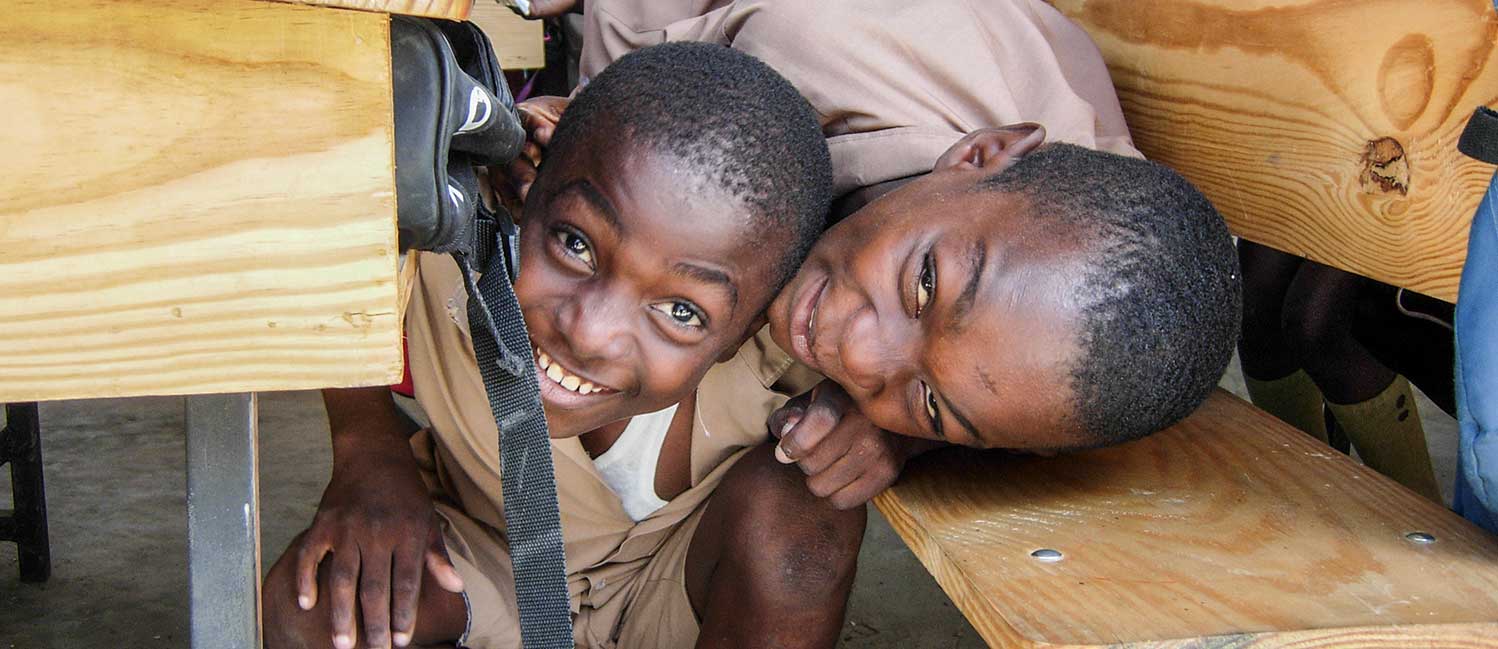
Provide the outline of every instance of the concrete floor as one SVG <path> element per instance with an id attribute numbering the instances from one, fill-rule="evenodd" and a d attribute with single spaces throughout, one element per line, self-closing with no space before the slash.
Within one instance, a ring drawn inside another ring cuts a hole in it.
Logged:
<path id="1" fill-rule="evenodd" d="M 0 649 L 44 649 L 68 647 L 187 647 L 183 406 L 179 397 L 47 403 L 42 407 L 43 443 L 54 568 L 51 581 L 40 586 L 17 582 L 15 545 L 0 543 Z M 841 647 L 852 649 L 916 648 L 960 649 L 984 646 L 978 636 L 877 513 L 872 513 Z M 262 394 L 261 433 L 263 547 L 267 566 L 311 518 L 330 468 L 325 418 L 316 392 Z M 1450 485 L 1456 444 L 1455 422 L 1425 401 L 1420 406 L 1441 482 Z M 1224 386 L 1241 395 L 1243 386 L 1235 367 L 1224 380 Z M 8 472 L 0 471 L 0 503 L 10 503 Z"/>

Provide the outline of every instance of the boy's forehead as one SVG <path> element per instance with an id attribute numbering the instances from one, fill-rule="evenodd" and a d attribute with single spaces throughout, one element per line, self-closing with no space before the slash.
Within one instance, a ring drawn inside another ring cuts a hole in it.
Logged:
<path id="1" fill-rule="evenodd" d="M 1069 448 L 1083 443 L 1066 423 L 1072 398 L 1071 368 L 1080 349 L 1076 336 L 1080 314 L 1072 297 L 1077 279 L 1077 268 L 1061 259 L 1043 255 L 1027 260 L 1014 258 L 996 265 L 964 328 L 940 331 L 928 341 L 928 364 L 938 376 L 944 395 L 956 406 L 965 408 L 987 446 L 1013 448 Z"/>
<path id="2" fill-rule="evenodd" d="M 713 268 L 729 277 L 744 297 L 758 297 L 753 288 L 761 284 L 779 259 L 771 253 L 777 240 L 776 234 L 757 231 L 755 218 L 747 204 L 682 161 L 647 148 L 630 147 L 626 141 L 600 147 L 596 155 L 573 157 L 575 164 L 559 171 L 550 200 L 561 202 L 562 211 L 585 210 L 624 243 L 673 266 L 688 265 Z M 685 272 L 689 278 L 703 279 L 704 273 Z"/>

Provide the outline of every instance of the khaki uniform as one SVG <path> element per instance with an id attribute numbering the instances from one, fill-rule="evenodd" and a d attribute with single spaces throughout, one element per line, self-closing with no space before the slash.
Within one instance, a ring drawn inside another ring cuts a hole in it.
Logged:
<path id="1" fill-rule="evenodd" d="M 587 0 L 582 74 L 590 76 L 627 51 L 667 40 L 698 40 L 727 44 L 761 58 L 787 77 L 818 110 L 831 148 L 837 193 L 929 171 L 940 154 L 970 130 L 1022 121 L 1042 122 L 1051 139 L 1136 156 L 1100 55 L 1084 33 L 1040 0 L 672 0 Z M 698 628 L 684 588 L 684 557 L 710 494 L 745 449 L 766 441 L 765 419 L 786 397 L 807 390 L 818 377 L 793 362 L 762 332 L 729 361 L 713 367 L 699 387 L 691 447 L 691 488 L 639 523 L 630 520 L 576 438 L 551 442 L 566 545 L 575 637 L 579 647 L 672 648 L 692 645 Z M 415 255 L 415 283 L 406 317 L 411 370 L 417 397 L 433 425 L 411 441 L 444 518 L 447 549 L 466 584 L 470 626 L 461 644 L 482 649 L 520 647 L 511 571 L 503 535 L 497 433 L 473 355 L 466 314 L 467 297 L 455 264 L 443 255 Z"/>
<path id="2" fill-rule="evenodd" d="M 613 60 L 633 50 L 667 41 L 704 41 L 728 45 L 763 60 L 790 81 L 818 112 L 831 150 L 836 195 L 862 187 L 930 171 L 938 157 L 965 134 L 977 129 L 1027 121 L 1045 125 L 1049 139 L 1137 157 L 1102 56 L 1084 31 L 1041 0 L 587 0 L 580 74 L 591 78 Z"/>
<path id="3" fill-rule="evenodd" d="M 744 451 L 767 440 L 765 417 L 787 399 L 770 388 L 794 362 L 762 334 L 730 360 L 712 367 L 699 387 L 691 444 L 691 488 L 637 524 L 629 518 L 577 438 L 551 440 L 563 527 L 576 643 L 581 647 L 686 647 L 694 643 L 698 625 L 684 589 L 684 557 L 709 495 Z M 418 254 L 408 261 L 417 265 L 406 321 L 411 372 L 417 398 L 432 426 L 413 437 L 412 446 L 443 518 L 447 550 L 465 583 L 470 626 L 460 645 L 486 649 L 520 647 L 511 567 L 503 531 L 498 435 L 474 357 L 466 313 L 467 297 L 457 265 L 446 255 Z M 811 387 L 804 374 L 801 383 L 776 386 L 792 395 Z"/>

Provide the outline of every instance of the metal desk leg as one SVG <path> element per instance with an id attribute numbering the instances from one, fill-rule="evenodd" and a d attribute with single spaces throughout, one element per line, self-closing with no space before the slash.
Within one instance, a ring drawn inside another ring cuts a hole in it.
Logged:
<path id="1" fill-rule="evenodd" d="M 257 401 L 254 394 L 188 396 L 186 405 L 189 574 L 191 613 L 191 645 L 196 649 L 259 649 L 261 645 L 260 620 L 260 546 L 258 496 Z"/>

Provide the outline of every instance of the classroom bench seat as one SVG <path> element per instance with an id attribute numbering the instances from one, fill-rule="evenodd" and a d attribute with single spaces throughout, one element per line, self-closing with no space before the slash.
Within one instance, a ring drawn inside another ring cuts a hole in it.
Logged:
<path id="1" fill-rule="evenodd" d="M 1128 445 L 1048 458 L 953 450 L 913 461 L 899 483 L 875 500 L 880 510 L 987 642 L 994 646 L 1305 647 L 1380 646 L 1498 647 L 1498 539 L 1220 389 L 1192 417 L 1165 431 Z"/>

